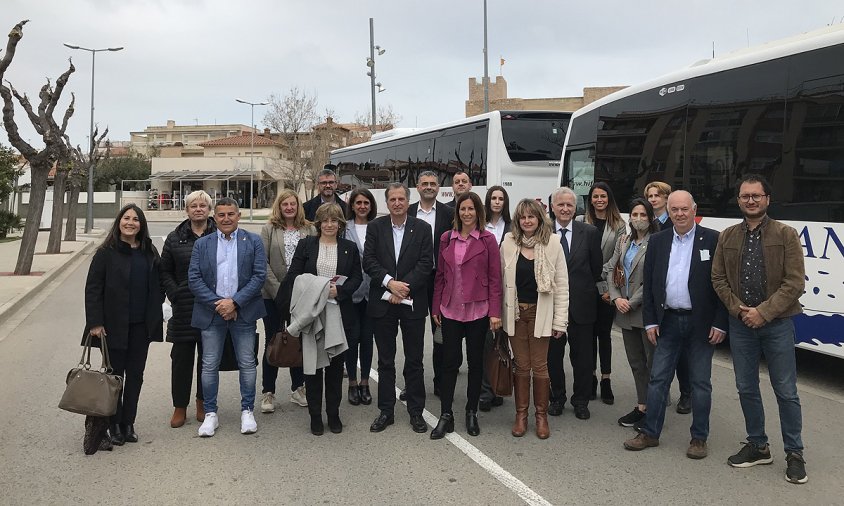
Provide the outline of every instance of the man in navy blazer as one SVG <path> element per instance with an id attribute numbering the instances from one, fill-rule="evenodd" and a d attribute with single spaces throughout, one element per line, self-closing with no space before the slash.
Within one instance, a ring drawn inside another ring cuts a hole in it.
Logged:
<path id="1" fill-rule="evenodd" d="M 260 293 L 266 277 L 267 261 L 262 242 L 258 235 L 238 228 L 240 213 L 236 200 L 224 198 L 217 202 L 214 212 L 217 231 L 198 239 L 194 245 L 188 272 L 189 287 L 195 296 L 191 325 L 201 330 L 202 348 L 202 373 L 201 377 L 206 416 L 198 432 L 200 437 L 212 437 L 219 424 L 217 413 L 217 396 L 219 381 L 219 368 L 227 333 L 231 335 L 238 364 L 241 398 L 241 433 L 246 434 L 257 432 L 257 426 L 253 413 L 256 383 L 256 361 L 254 353 L 256 322 L 267 313 Z"/>
<path id="2" fill-rule="evenodd" d="M 696 205 L 691 194 L 679 189 L 669 195 L 668 206 L 673 228 L 662 231 L 650 238 L 645 258 L 643 294 L 643 320 L 649 340 L 656 346 L 648 389 L 646 418 L 641 432 L 634 438 L 624 442 L 625 449 L 637 451 L 658 445 L 664 421 L 667 396 L 681 353 L 685 352 L 688 362 L 692 411 L 691 440 L 686 456 L 695 460 L 706 457 L 711 403 L 711 366 L 715 345 L 723 341 L 728 323 L 726 309 L 714 290 L 711 281 L 712 260 L 718 241 L 718 232 L 695 224 Z"/>
<path id="3" fill-rule="evenodd" d="M 433 265 L 433 244 L 431 228 L 426 222 L 408 214 L 409 189 L 401 183 L 391 183 L 385 191 L 389 215 L 375 219 L 368 225 L 363 260 L 364 271 L 371 277 L 368 307 L 368 315 L 374 319 L 375 342 L 378 348 L 378 405 L 380 413 L 370 427 L 371 432 L 381 432 L 394 421 L 396 367 L 395 362 L 397 332 L 400 325 L 405 359 L 404 367 L 407 407 L 413 431 L 420 433 L 427 432 L 428 427 L 422 416 L 425 404 L 425 393 L 423 356 L 425 319 L 428 315 L 427 285 Z"/>

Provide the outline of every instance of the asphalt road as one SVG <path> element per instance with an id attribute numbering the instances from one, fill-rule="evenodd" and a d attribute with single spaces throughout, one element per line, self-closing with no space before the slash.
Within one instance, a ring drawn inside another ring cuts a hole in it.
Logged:
<path id="1" fill-rule="evenodd" d="M 615 406 L 592 402 L 590 421 L 576 420 L 569 406 L 561 417 L 551 417 L 551 439 L 541 442 L 530 432 L 522 439 L 513 438 L 509 432 L 513 417 L 512 398 L 501 407 L 480 415 L 481 436 L 468 437 L 461 422 L 448 440 L 430 441 L 427 434 L 412 433 L 404 406 L 396 406 L 396 424 L 380 434 L 369 433 L 369 424 L 378 414 L 376 406 L 341 406 L 344 432 L 316 437 L 309 433 L 307 412 L 280 395 L 274 415 L 256 414 L 260 430 L 249 437 L 239 434 L 239 398 L 236 372 L 221 373 L 220 406 L 221 427 L 214 439 L 198 439 L 195 419 L 178 430 L 168 427 L 171 413 L 169 343 L 152 344 L 136 427 L 141 441 L 88 457 L 82 453 L 83 417 L 57 409 L 67 370 L 77 362 L 84 319 L 83 290 L 89 259 L 85 259 L 68 269 L 49 289 L 21 310 L 29 313 L 16 329 L 0 325 L 0 428 L 0 504 L 237 504 L 449 504 L 781 504 L 792 503 L 841 504 L 844 490 L 840 467 L 842 449 L 841 425 L 844 414 L 844 379 L 840 360 L 800 353 L 800 382 L 809 483 L 798 487 L 784 481 L 784 461 L 774 398 L 766 379 L 762 381 L 775 464 L 742 470 L 730 468 L 725 461 L 744 438 L 743 424 L 727 350 L 718 351 L 713 369 L 713 405 L 709 457 L 699 462 L 685 458 L 690 417 L 669 411 L 660 447 L 636 453 L 623 450 L 622 442 L 634 433 L 616 424 L 616 419 L 631 409 L 635 398 L 632 380 L 619 338 L 614 349 Z M 466 377 L 465 369 L 458 379 L 454 413 L 462 421 Z M 174 224 L 151 223 L 152 235 L 164 237 Z M 438 399 L 429 391 L 427 409 L 435 416 L 439 414 Z M 279 375 L 278 393 L 289 391 L 289 375 Z M 430 333 L 426 352 L 426 384 L 430 388 Z"/>

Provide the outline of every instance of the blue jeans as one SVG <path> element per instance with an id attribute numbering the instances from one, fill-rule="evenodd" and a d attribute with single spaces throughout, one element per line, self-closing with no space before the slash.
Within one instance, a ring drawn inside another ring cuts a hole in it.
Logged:
<path id="1" fill-rule="evenodd" d="M 219 315 L 215 314 L 211 324 L 207 329 L 201 330 L 202 348 L 202 387 L 204 402 L 205 413 L 217 413 L 217 398 L 219 383 L 219 367 L 222 356 L 227 332 L 231 334 L 234 350 L 238 362 L 241 399 L 241 410 L 253 410 L 256 388 L 257 365 L 254 353 L 256 322 L 249 322 L 240 318 L 230 321 L 225 321 Z"/>
<path id="2" fill-rule="evenodd" d="M 709 432 L 709 420 L 711 408 L 711 366 L 715 347 L 708 342 L 709 328 L 705 332 L 694 328 L 691 315 L 682 315 L 667 311 L 659 328 L 659 334 L 653 356 L 653 362 L 647 396 L 647 417 L 642 432 L 659 439 L 664 424 L 666 401 L 679 359 L 685 349 L 688 362 L 689 378 L 691 389 L 692 422 L 690 433 L 692 438 L 707 441 Z"/>
<path id="3" fill-rule="evenodd" d="M 745 420 L 748 441 L 758 447 L 764 447 L 768 441 L 765 431 L 765 415 L 759 387 L 759 372 L 760 356 L 764 354 L 766 360 L 771 383 L 778 402 L 780 423 L 785 452 L 803 453 L 802 433 L 802 411 L 796 385 L 796 370 L 794 340 L 794 326 L 791 318 L 776 319 L 759 329 L 753 329 L 746 326 L 739 320 L 731 316 L 729 321 L 730 343 L 739 397 Z"/>

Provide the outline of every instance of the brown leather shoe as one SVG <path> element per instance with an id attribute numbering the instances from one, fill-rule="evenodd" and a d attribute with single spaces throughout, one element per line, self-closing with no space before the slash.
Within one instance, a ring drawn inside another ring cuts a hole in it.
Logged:
<path id="1" fill-rule="evenodd" d="M 525 435 L 527 428 L 528 409 L 530 401 L 530 390 L 531 380 L 530 376 L 514 376 L 514 401 L 516 408 L 516 417 L 511 432 L 514 437 L 521 437 Z"/>
<path id="2" fill-rule="evenodd" d="M 201 399 L 196 399 L 196 420 L 200 422 L 203 422 L 205 418 L 204 401 Z"/>
<path id="3" fill-rule="evenodd" d="M 173 414 L 171 418 L 170 424 L 172 428 L 178 428 L 184 425 L 186 421 L 186 408 L 182 408 L 176 407 Z"/>
<path id="4" fill-rule="evenodd" d="M 659 446 L 659 439 L 650 436 L 644 433 L 639 433 L 635 438 L 624 441 L 624 448 L 633 451 L 638 451 L 646 449 L 646 448 Z"/>
<path id="5" fill-rule="evenodd" d="M 549 404 L 550 390 L 550 378 L 541 378 L 533 377 L 533 394 L 535 410 L 536 426 L 536 434 L 539 439 L 547 439 L 550 435 L 550 431 L 548 423 L 547 413 Z"/>
<path id="6" fill-rule="evenodd" d="M 686 456 L 691 459 L 702 459 L 708 456 L 708 451 L 706 441 L 698 439 L 693 439 L 690 441 L 690 445 L 686 453 Z"/>

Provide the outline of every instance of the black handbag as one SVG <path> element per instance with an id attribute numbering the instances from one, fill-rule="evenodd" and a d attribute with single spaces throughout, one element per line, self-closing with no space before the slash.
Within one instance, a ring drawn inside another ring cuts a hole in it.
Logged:
<path id="1" fill-rule="evenodd" d="M 92 336 L 89 332 L 86 338 L 82 354 L 78 366 L 70 370 L 66 377 L 66 387 L 58 407 L 71 412 L 90 416 L 105 417 L 114 415 L 117 410 L 118 401 L 123 385 L 123 377 L 113 374 L 105 336 L 100 338 L 100 347 L 102 354 L 102 363 L 99 370 L 92 369 L 90 361 Z"/>

